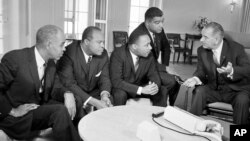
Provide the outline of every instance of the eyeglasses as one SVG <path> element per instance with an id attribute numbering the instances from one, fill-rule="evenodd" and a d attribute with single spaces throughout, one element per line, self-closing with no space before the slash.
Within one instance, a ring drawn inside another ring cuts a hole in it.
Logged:
<path id="1" fill-rule="evenodd" d="M 183 81 L 179 76 L 175 76 L 175 80 L 176 80 L 178 84 L 182 85 L 184 83 L 184 79 Z"/>

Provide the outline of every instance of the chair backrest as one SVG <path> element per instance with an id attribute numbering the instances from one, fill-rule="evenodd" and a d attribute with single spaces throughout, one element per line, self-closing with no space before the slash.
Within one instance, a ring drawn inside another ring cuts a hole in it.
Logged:
<path id="1" fill-rule="evenodd" d="M 176 33 L 167 33 L 166 35 L 169 41 L 170 40 L 171 41 L 172 39 L 172 43 L 174 47 L 180 47 L 181 45 L 180 44 L 181 38 L 180 34 Z"/>
<path id="2" fill-rule="evenodd" d="M 120 47 L 126 44 L 128 40 L 128 33 L 125 31 L 113 31 L 113 40 L 114 50 L 116 47 Z"/>

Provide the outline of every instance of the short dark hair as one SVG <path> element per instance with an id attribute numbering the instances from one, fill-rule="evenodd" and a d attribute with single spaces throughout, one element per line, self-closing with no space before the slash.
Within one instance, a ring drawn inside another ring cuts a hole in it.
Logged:
<path id="1" fill-rule="evenodd" d="M 207 24 L 207 26 L 206 24 L 204 28 L 208 29 L 206 28 L 212 28 L 213 30 L 213 34 L 214 34 L 218 33 L 223 39 L 224 35 L 224 30 L 222 26 L 223 25 L 218 24 L 220 23 L 215 22 L 211 22 Z"/>
<path id="2" fill-rule="evenodd" d="M 163 13 L 159 8 L 155 7 L 151 7 L 146 11 L 145 16 L 145 20 L 150 20 L 154 18 L 155 17 L 162 17 L 163 15 Z"/>
<path id="3" fill-rule="evenodd" d="M 62 32 L 63 33 L 62 29 L 54 25 L 46 25 L 42 27 L 37 31 L 36 36 L 36 43 L 39 44 L 44 43 L 50 40 L 54 40 L 55 38 L 58 33 L 58 32 Z"/>
<path id="4" fill-rule="evenodd" d="M 83 32 L 82 37 L 82 41 L 84 41 L 86 39 L 91 39 L 94 37 L 92 36 L 94 31 L 100 31 L 102 30 L 98 27 L 92 26 L 90 26 L 86 28 Z"/>
<path id="5" fill-rule="evenodd" d="M 142 30 L 134 30 L 130 35 L 128 41 L 128 43 L 129 45 L 134 44 L 137 42 L 140 36 L 147 35 L 147 32 L 146 32 Z"/>

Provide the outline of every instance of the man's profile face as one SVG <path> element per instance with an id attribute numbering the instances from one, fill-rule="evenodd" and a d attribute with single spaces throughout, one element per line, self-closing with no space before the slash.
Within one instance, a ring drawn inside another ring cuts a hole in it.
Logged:
<path id="1" fill-rule="evenodd" d="M 104 46 L 105 42 L 104 41 L 104 37 L 101 31 L 93 31 L 92 38 L 93 39 L 89 39 L 88 45 L 89 49 L 93 55 L 100 55 L 102 54 L 104 50 Z"/>
<path id="2" fill-rule="evenodd" d="M 162 15 L 161 17 L 154 17 L 153 19 L 149 20 L 146 21 L 148 25 L 149 30 L 154 33 L 161 33 L 162 32 L 164 19 Z"/>
<path id="3" fill-rule="evenodd" d="M 64 35 L 61 31 L 56 34 L 58 35 L 55 35 L 54 39 L 51 39 L 50 43 L 50 47 L 48 49 L 51 57 L 50 58 L 52 59 L 59 60 L 65 50 L 65 45 L 64 47 L 65 41 L 65 37 Z"/>
<path id="4" fill-rule="evenodd" d="M 202 38 L 200 40 L 204 48 L 209 49 L 215 49 L 217 46 L 216 47 L 217 43 L 216 35 L 213 34 L 213 29 L 211 28 L 203 28 L 201 34 L 202 34 Z"/>
<path id="5" fill-rule="evenodd" d="M 141 35 L 135 44 L 136 46 L 136 51 L 138 56 L 147 57 L 151 51 L 152 47 L 151 48 L 150 41 L 151 43 L 149 36 L 147 35 L 142 35 L 142 37 Z"/>

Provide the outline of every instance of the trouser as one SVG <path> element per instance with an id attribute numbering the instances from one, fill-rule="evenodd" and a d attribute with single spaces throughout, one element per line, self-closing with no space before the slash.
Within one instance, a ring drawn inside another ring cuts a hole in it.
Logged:
<path id="1" fill-rule="evenodd" d="M 40 106 L 36 109 L 31 111 L 27 114 L 25 116 L 17 118 L 16 117 L 8 116 L 4 119 L 0 121 L 0 129 L 2 129 L 6 134 L 12 138 L 19 139 L 28 139 L 38 135 L 39 131 L 45 129 L 52 127 L 53 132 L 53 136 L 56 140 L 65 141 L 80 141 L 80 137 L 71 120 L 67 110 L 65 106 L 61 104 L 45 104 Z"/>
<path id="2" fill-rule="evenodd" d="M 222 102 L 229 103 L 232 105 L 233 109 L 233 120 L 235 124 L 246 124 L 248 123 L 249 109 L 249 101 L 250 103 L 249 96 L 249 92 L 245 91 L 237 91 L 231 90 L 225 87 L 220 87 L 223 89 L 219 90 L 214 90 L 209 87 L 210 86 L 204 85 L 206 86 L 199 86 L 195 89 L 193 97 L 192 105 L 190 111 L 192 113 L 196 115 L 201 115 L 203 111 L 207 104 L 207 103 L 218 102 Z"/>
<path id="3" fill-rule="evenodd" d="M 165 94 L 169 96 L 169 103 L 172 107 L 174 104 L 176 99 L 180 88 L 180 84 L 177 83 L 175 79 L 175 75 L 170 74 L 167 72 L 159 72 L 162 84 L 164 86 L 168 89 L 168 93 Z"/>

